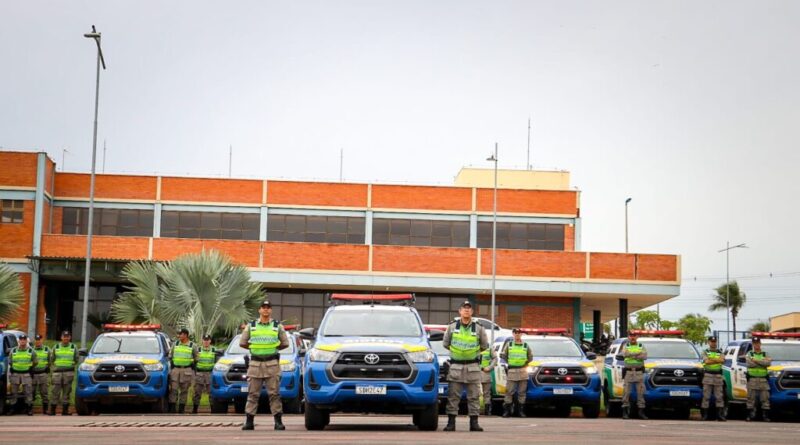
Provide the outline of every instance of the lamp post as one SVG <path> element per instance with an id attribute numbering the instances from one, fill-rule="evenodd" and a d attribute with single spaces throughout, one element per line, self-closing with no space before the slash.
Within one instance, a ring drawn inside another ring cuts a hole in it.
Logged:
<path id="1" fill-rule="evenodd" d="M 492 274 L 491 297 L 491 312 L 490 310 L 492 324 L 490 345 L 494 344 L 495 334 L 495 313 L 496 291 L 496 235 L 497 213 L 497 196 L 498 150 L 498 145 L 496 142 L 494 152 L 487 160 L 488 161 L 494 162 L 494 177 L 493 200 L 493 211 L 492 234 Z"/>
<path id="2" fill-rule="evenodd" d="M 630 197 L 625 200 L 625 253 L 628 253 L 629 249 L 628 240 L 628 204 L 633 200 Z"/>
<path id="3" fill-rule="evenodd" d="M 90 197 L 88 215 L 86 261 L 85 266 L 84 287 L 81 332 L 81 348 L 86 348 L 87 327 L 89 296 L 89 288 L 91 264 L 91 254 L 93 227 L 94 193 L 95 185 L 97 138 L 100 68 L 106 69 L 105 63 L 101 47 L 101 33 L 97 32 L 93 24 L 92 32 L 84 34 L 85 38 L 93 39 L 97 47 L 96 80 L 93 136 L 92 161 L 90 183 Z"/>
<path id="4" fill-rule="evenodd" d="M 726 248 L 718 251 L 718 253 L 725 252 L 726 254 L 726 310 L 727 330 L 730 334 L 730 323 L 731 319 L 730 308 L 730 288 L 729 281 L 730 283 L 729 268 L 729 254 L 730 250 L 738 248 L 747 248 L 746 243 L 742 243 L 734 246 L 730 246 L 730 242 L 726 242 Z M 733 340 L 737 339 L 736 338 L 736 334 L 737 333 L 733 332 Z"/>

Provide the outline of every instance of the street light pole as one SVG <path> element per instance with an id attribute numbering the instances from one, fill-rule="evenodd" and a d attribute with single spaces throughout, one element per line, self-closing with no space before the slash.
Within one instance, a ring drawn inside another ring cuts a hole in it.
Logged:
<path id="1" fill-rule="evenodd" d="M 89 296 L 89 290 L 91 263 L 91 254 L 93 227 L 93 218 L 96 163 L 98 116 L 99 100 L 99 90 L 100 70 L 101 64 L 104 71 L 106 67 L 101 47 L 101 33 L 97 32 L 93 24 L 91 33 L 84 34 L 84 37 L 92 39 L 96 42 L 97 50 L 95 102 L 93 136 L 92 161 L 90 183 L 90 197 L 88 215 L 86 260 L 85 267 L 84 286 L 81 333 L 81 349 L 86 348 L 87 327 Z"/>
<path id="2" fill-rule="evenodd" d="M 491 297 L 491 312 L 490 310 L 492 326 L 490 340 L 490 345 L 494 345 L 495 333 L 495 315 L 496 293 L 496 235 L 497 213 L 497 190 L 498 168 L 498 145 L 496 142 L 494 153 L 486 160 L 494 162 L 494 177 L 493 200 L 493 212 L 492 235 L 492 274 Z"/>
<path id="3" fill-rule="evenodd" d="M 629 253 L 628 236 L 628 204 L 633 200 L 630 197 L 626 199 L 625 204 L 625 253 Z"/>
<path id="4" fill-rule="evenodd" d="M 729 254 L 730 250 L 738 248 L 747 248 L 746 243 L 742 243 L 734 246 L 730 246 L 729 240 L 726 244 L 726 248 L 718 251 L 718 253 L 725 252 L 726 254 L 726 316 L 727 326 L 726 328 L 729 333 L 731 328 L 730 324 L 731 320 L 730 305 L 730 289 L 729 258 Z M 737 333 L 733 332 L 733 340 L 736 340 L 736 334 Z"/>

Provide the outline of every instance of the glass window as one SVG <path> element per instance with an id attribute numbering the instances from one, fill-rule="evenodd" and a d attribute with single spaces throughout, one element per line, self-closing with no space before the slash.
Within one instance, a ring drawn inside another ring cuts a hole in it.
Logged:
<path id="1" fill-rule="evenodd" d="M 115 236 L 144 236 L 149 237 L 153 235 L 153 210 L 122 209 L 94 208 L 93 234 Z M 64 207 L 62 214 L 62 234 L 88 234 L 88 208 Z"/>
<path id="2" fill-rule="evenodd" d="M 515 327 L 521 327 L 522 323 L 522 306 L 516 305 L 506 305 L 506 324 L 508 328 Z"/>
<path id="3" fill-rule="evenodd" d="M 5 223 L 22 223 L 23 219 L 24 201 L 20 200 L 2 200 L 2 206 L 0 209 L 0 222 Z"/>
<path id="4" fill-rule="evenodd" d="M 326 243 L 364 244 L 364 232 L 365 218 L 357 217 L 349 217 L 290 215 L 268 215 L 268 241 L 313 242 Z"/>
<path id="5" fill-rule="evenodd" d="M 469 247 L 469 221 L 440 221 L 418 220 L 388 219 L 373 219 L 373 244 L 455 247 Z"/>
<path id="6" fill-rule="evenodd" d="M 496 244 L 498 248 L 530 250 L 564 250 L 564 224 L 518 223 L 510 223 L 498 222 Z M 492 248 L 492 222 L 478 222 L 478 248 Z"/>
<path id="7" fill-rule="evenodd" d="M 196 212 L 174 211 L 163 211 L 161 237 L 168 237 L 243 240 L 258 240 L 259 228 L 259 215 L 253 214 L 218 212 Z"/>

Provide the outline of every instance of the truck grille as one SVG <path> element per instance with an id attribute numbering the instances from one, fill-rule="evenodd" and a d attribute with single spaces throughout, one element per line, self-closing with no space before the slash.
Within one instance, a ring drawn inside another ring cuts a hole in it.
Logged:
<path id="1" fill-rule="evenodd" d="M 784 372 L 779 382 L 779 383 L 782 388 L 793 389 L 800 388 L 800 370 L 789 370 Z"/>
<path id="2" fill-rule="evenodd" d="M 333 377 L 341 379 L 406 379 L 412 375 L 412 368 L 402 354 L 396 353 L 342 353 L 338 359 L 332 367 Z M 374 361 L 376 355 L 377 357 L 377 362 Z"/>
<path id="3" fill-rule="evenodd" d="M 703 373 L 699 368 L 657 368 L 654 372 L 652 379 L 653 386 L 672 386 L 676 385 L 683 386 L 701 386 Z"/>
<path id="4" fill-rule="evenodd" d="M 557 384 L 570 385 L 582 385 L 588 383 L 588 378 L 584 371 L 581 367 L 543 367 L 537 374 L 535 379 L 537 384 L 559 385 Z"/>
<path id="5" fill-rule="evenodd" d="M 229 383 L 244 382 L 247 380 L 246 375 L 247 371 L 247 367 L 243 364 L 233 364 L 225 375 L 225 380 Z"/>
<path id="6" fill-rule="evenodd" d="M 93 375 L 95 382 L 142 382 L 146 379 L 147 375 L 141 364 L 103 363 L 98 366 Z"/>

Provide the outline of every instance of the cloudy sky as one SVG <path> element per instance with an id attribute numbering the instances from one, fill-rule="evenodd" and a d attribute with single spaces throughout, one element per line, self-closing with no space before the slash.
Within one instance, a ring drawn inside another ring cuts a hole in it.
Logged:
<path id="1" fill-rule="evenodd" d="M 81 35 L 94 24 L 102 34 L 108 70 L 102 73 L 99 139 L 107 141 L 106 172 L 227 176 L 229 146 L 233 146 L 233 176 L 306 179 L 339 179 L 339 151 L 343 149 L 345 180 L 408 183 L 450 184 L 462 165 L 484 166 L 494 143 L 499 142 L 501 167 L 525 167 L 528 116 L 532 119 L 532 163 L 535 168 L 571 170 L 573 185 L 582 190 L 583 250 L 615 252 L 624 250 L 624 199 L 630 196 L 630 251 L 682 254 L 684 283 L 681 296 L 660 307 L 667 319 L 707 309 L 712 288 L 725 280 L 725 242 L 750 246 L 731 252 L 731 271 L 749 297 L 741 324 L 800 309 L 800 250 L 797 169 L 800 164 L 800 26 L 800 1 L 703 1 L 422 1 L 158 1 L 31 1 L 6 3 L 0 18 L 0 147 L 19 150 L 46 150 L 52 157 L 68 171 L 89 171 L 94 93 L 95 46 Z M 714 327 L 725 328 L 724 313 L 716 313 Z"/>

